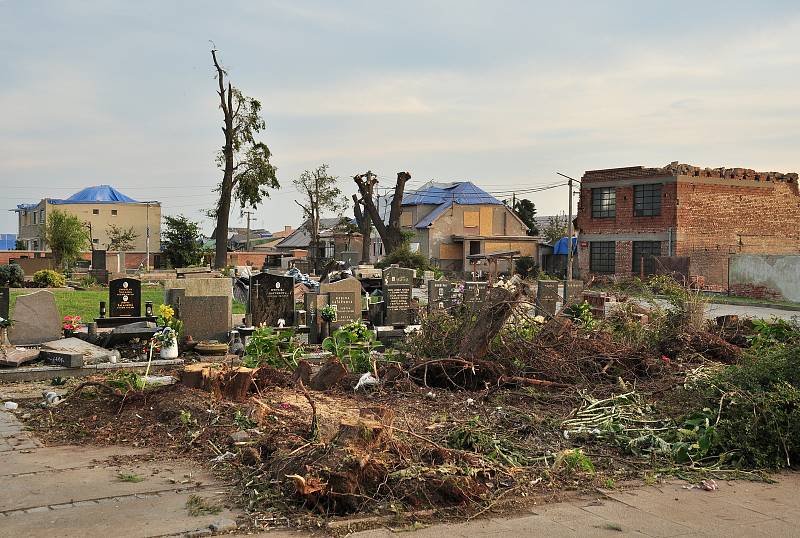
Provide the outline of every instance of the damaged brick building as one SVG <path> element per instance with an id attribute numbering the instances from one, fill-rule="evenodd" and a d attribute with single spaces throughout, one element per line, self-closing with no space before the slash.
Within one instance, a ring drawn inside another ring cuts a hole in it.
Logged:
<path id="1" fill-rule="evenodd" d="M 742 168 L 703 168 L 675 162 L 661 168 L 631 167 L 586 171 L 582 178 L 576 222 L 579 234 L 578 263 L 583 277 L 601 274 L 625 276 L 663 272 L 664 263 L 688 266 L 688 276 L 709 289 L 726 290 L 728 285 L 728 261 L 732 254 L 800 254 L 800 195 L 798 191 L 798 173 L 759 172 Z M 667 261 L 659 257 L 673 257 Z"/>

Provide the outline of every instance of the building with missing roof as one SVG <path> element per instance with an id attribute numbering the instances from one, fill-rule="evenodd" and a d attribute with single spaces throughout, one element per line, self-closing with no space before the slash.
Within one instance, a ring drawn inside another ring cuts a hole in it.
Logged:
<path id="1" fill-rule="evenodd" d="M 47 247 L 44 237 L 44 231 L 49 215 L 56 210 L 76 216 L 91 229 L 92 249 L 106 249 L 109 241 L 108 232 L 112 225 L 124 229 L 132 228 L 137 236 L 133 246 L 133 251 L 143 252 L 147 251 L 147 235 L 149 227 L 150 239 L 149 252 L 160 252 L 160 233 L 161 211 L 160 203 L 156 201 L 137 201 L 125 195 L 109 185 L 101 185 L 86 188 L 65 199 L 46 198 L 34 204 L 21 204 L 14 210 L 18 215 L 18 239 L 24 242 L 28 250 L 37 251 L 46 251 Z"/>

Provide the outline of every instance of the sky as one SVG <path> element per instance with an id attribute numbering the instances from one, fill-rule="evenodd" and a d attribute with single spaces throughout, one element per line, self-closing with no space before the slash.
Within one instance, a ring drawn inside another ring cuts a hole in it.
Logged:
<path id="1" fill-rule="evenodd" d="M 86 186 L 109 183 L 136 200 L 161 200 L 164 213 L 199 220 L 208 234 L 214 228 L 202 212 L 216 203 L 212 190 L 222 177 L 214 158 L 223 141 L 210 48 L 213 44 L 234 85 L 261 102 L 267 127 L 260 137 L 271 149 L 281 187 L 256 210 L 251 226 L 276 230 L 302 222 L 292 181 L 304 171 L 326 162 L 347 195 L 356 191 L 352 176 L 370 169 L 378 175 L 381 187 L 392 187 L 398 170 L 412 173 L 411 189 L 429 181 L 471 181 L 504 199 L 511 192 L 560 183 L 557 171 L 578 178 L 585 170 L 635 165 L 662 166 L 674 160 L 709 167 L 743 167 L 766 171 L 800 171 L 800 39 L 800 3 L 792 2 L 572 1 L 346 1 L 140 1 L 0 0 L 0 203 L 5 210 L 46 197 L 66 197 Z M 530 194 L 541 216 L 567 210 L 566 186 Z M 15 213 L 1 211 L 0 233 L 16 233 Z M 246 222 L 237 209 L 231 214 L 231 226 Z"/>

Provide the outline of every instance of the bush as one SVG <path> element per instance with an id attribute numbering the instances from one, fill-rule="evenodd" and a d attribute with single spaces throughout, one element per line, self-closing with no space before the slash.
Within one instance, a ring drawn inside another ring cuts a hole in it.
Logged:
<path id="1" fill-rule="evenodd" d="M 539 266 L 531 256 L 521 256 L 514 264 L 515 273 L 519 275 L 524 279 L 532 279 L 539 275 Z"/>
<path id="2" fill-rule="evenodd" d="M 23 287 L 24 273 L 21 267 L 15 264 L 6 265 L 0 266 L 0 286 L 19 287 Z"/>
<path id="3" fill-rule="evenodd" d="M 411 252 L 407 243 L 402 245 L 379 261 L 375 266 L 379 268 L 386 268 L 393 264 L 397 264 L 402 267 L 410 268 L 418 270 L 432 270 L 429 259 L 419 252 Z"/>
<path id="4" fill-rule="evenodd" d="M 53 270 L 47 269 L 46 269 L 35 272 L 33 276 L 33 281 L 36 286 L 41 287 L 49 287 L 53 288 L 64 287 L 66 283 L 65 277 L 61 274 Z"/>

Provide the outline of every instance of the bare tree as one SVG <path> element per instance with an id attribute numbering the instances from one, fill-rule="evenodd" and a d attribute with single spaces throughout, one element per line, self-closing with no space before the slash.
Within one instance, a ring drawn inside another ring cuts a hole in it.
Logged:
<path id="1" fill-rule="evenodd" d="M 374 176 L 367 173 L 354 176 L 354 180 L 358 187 L 361 197 L 361 201 L 371 218 L 375 227 L 383 242 L 386 253 L 389 254 L 403 244 L 404 239 L 400 224 L 400 216 L 402 212 L 402 203 L 405 184 L 412 176 L 407 172 L 397 172 L 397 180 L 390 208 L 388 223 L 384 222 L 371 196 L 372 188 L 374 184 L 370 186 Z"/>
<path id="2" fill-rule="evenodd" d="M 357 195 L 353 193 L 352 197 L 354 202 L 354 212 L 355 218 L 362 236 L 362 246 L 361 263 L 365 264 L 370 262 L 370 246 L 371 240 L 372 220 L 370 214 L 366 209 L 362 211 L 363 200 Z M 364 174 L 365 178 L 364 181 L 369 199 L 372 201 L 374 186 L 377 182 L 377 177 L 370 170 Z"/>

